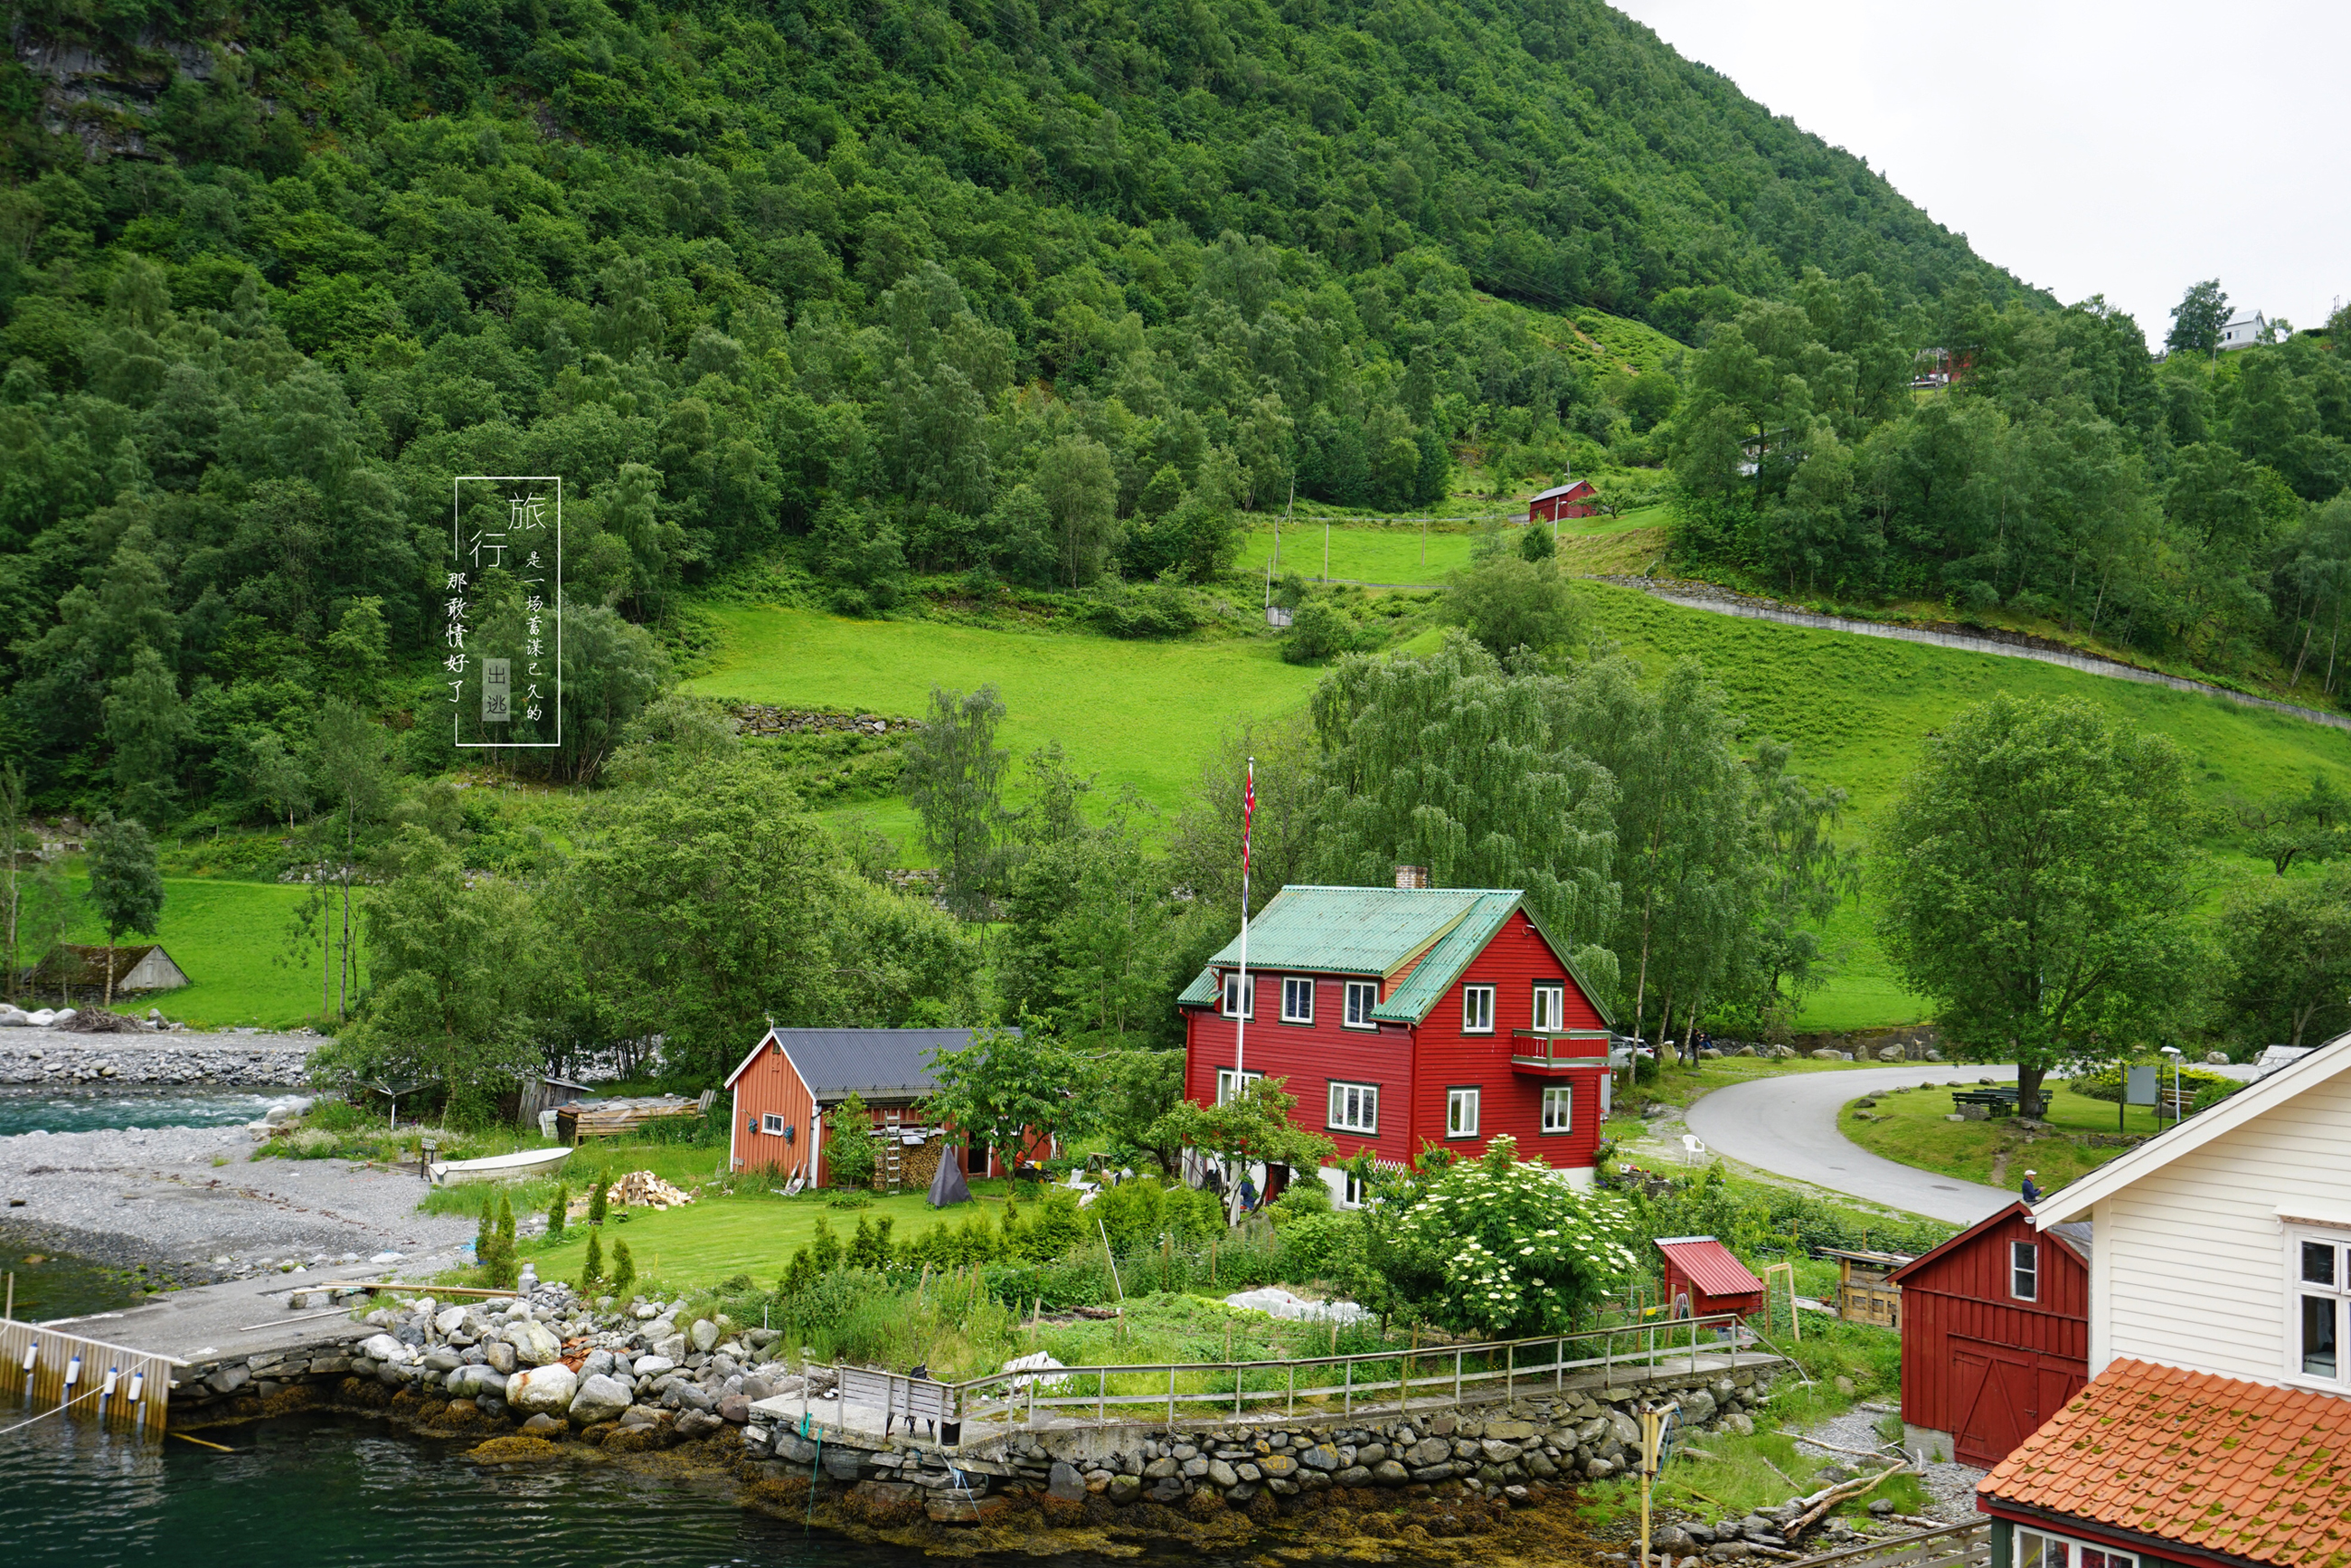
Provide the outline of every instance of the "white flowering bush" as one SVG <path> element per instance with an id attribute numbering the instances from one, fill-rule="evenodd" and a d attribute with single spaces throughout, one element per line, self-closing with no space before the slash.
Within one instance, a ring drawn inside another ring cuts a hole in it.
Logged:
<path id="1" fill-rule="evenodd" d="M 1482 1159 L 1461 1163 L 1401 1187 L 1385 1201 L 1395 1208 L 1384 1226 L 1379 1266 L 1398 1295 L 1448 1330 L 1501 1338 L 1563 1331 L 1633 1265 L 1630 1214 L 1612 1192 L 1574 1188 L 1547 1166 L 1519 1162 L 1514 1140 L 1499 1136 Z"/>

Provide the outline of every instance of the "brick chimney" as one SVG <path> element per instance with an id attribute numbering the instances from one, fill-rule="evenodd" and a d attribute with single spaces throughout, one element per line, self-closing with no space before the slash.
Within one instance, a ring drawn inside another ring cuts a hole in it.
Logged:
<path id="1" fill-rule="evenodd" d="M 1426 890 L 1429 886 L 1429 873 L 1426 866 L 1406 865 L 1397 865 L 1395 873 L 1395 886 L 1400 890 Z"/>

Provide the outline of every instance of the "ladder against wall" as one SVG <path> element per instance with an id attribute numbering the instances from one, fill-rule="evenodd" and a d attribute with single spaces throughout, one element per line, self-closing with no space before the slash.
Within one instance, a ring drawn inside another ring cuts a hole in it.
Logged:
<path id="1" fill-rule="evenodd" d="M 892 1109 L 884 1111 L 883 1125 L 885 1147 L 880 1172 L 884 1190 L 893 1193 L 902 1190 L 904 1178 L 904 1147 L 902 1129 L 903 1113 L 899 1110 Z"/>

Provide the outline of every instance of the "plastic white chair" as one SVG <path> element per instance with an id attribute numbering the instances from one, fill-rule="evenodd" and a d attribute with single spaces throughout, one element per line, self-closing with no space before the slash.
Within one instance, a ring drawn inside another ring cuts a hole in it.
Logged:
<path id="1" fill-rule="evenodd" d="M 1686 1164 L 1694 1164 L 1708 1152 L 1707 1145 L 1694 1134 L 1685 1134 L 1680 1140 L 1685 1151 Z"/>

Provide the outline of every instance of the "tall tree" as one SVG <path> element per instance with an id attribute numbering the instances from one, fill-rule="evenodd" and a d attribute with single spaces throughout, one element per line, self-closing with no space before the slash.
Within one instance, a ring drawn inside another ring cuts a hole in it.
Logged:
<path id="1" fill-rule="evenodd" d="M 1067 1046 L 1042 1021 L 1027 1018 L 1019 1030 L 998 1028 L 977 1030 L 966 1049 L 933 1052 L 933 1069 L 938 1086 L 925 1101 L 928 1113 L 973 1140 L 976 1146 L 1013 1153 L 1022 1150 L 1030 1135 L 1051 1139 L 1068 1124 L 1075 1107 L 1076 1064 Z"/>
<path id="2" fill-rule="evenodd" d="M 0 945 L 5 945 L 5 997 L 15 1000 L 26 951 L 43 952 L 63 934 L 68 919 L 64 884 L 54 863 L 41 857 L 39 834 L 31 822 L 23 770 L 11 763 L 0 766 Z"/>
<path id="3" fill-rule="evenodd" d="M 188 718 L 173 677 L 161 655 L 143 643 L 133 654 L 129 671 L 113 681 L 105 702 L 105 732 L 114 750 L 114 777 L 123 809 L 131 816 L 148 821 L 162 821 L 177 795 L 175 781 L 179 744 L 188 731 Z"/>
<path id="4" fill-rule="evenodd" d="M 2298 1048 L 2314 1024 L 2324 1036 L 2351 1014 L 2351 873 L 2334 868 L 2317 878 L 2262 880 L 2231 898 L 2220 930 L 2228 969 L 2222 994 L 2224 1020 L 2248 1043 L 2285 1043 Z"/>
<path id="5" fill-rule="evenodd" d="M 2141 1046 L 2192 1011 L 2198 946 L 2192 931 L 2195 807 L 2189 791 L 2187 758 L 2171 740 L 2120 726 L 2086 701 L 2041 702 L 2001 695 L 1963 710 L 1933 737 L 1879 826 L 1872 867 L 1881 903 L 1880 940 L 1906 986 L 1934 999 L 1945 1040 L 1968 1059 L 2015 1061 L 2022 1110 L 2039 1114 L 2043 1077 L 2057 1065 Z"/>
<path id="6" fill-rule="evenodd" d="M 991 683 L 967 695 L 934 685 L 926 723 L 906 744 L 903 789 L 923 823 L 923 841 L 942 870 L 945 896 L 950 909 L 966 920 L 982 917 L 1001 875 L 1004 820 L 1001 794 L 1010 753 L 994 743 L 1006 710 Z"/>
<path id="7" fill-rule="evenodd" d="M 114 978 L 114 950 L 124 933 L 155 934 L 166 897 L 155 843 L 146 829 L 136 821 L 106 815 L 96 823 L 87 841 L 87 864 L 90 885 L 85 895 L 107 933 L 104 1005 L 110 1009 Z"/>
<path id="8" fill-rule="evenodd" d="M 2168 348 L 2207 354 L 2216 349 L 2220 331 L 2229 319 L 2229 299 L 2216 277 L 2193 284 L 2170 313 L 2173 324 L 2167 337 Z"/>
<path id="9" fill-rule="evenodd" d="M 353 934 L 352 889 L 361 829 L 381 819 L 390 804 L 389 735 L 349 702 L 335 698 L 324 705 L 314 735 L 314 770 L 319 793 L 329 804 L 329 814 L 322 825 L 333 835 L 321 843 L 334 857 L 338 868 L 329 874 L 323 857 L 319 870 L 322 899 L 330 880 L 340 894 L 340 919 L 321 923 L 329 933 L 322 973 L 322 1015 L 329 988 L 334 992 L 336 1018 L 347 1017 L 358 987 L 360 954 Z M 339 945 L 330 934 L 340 930 Z"/>

